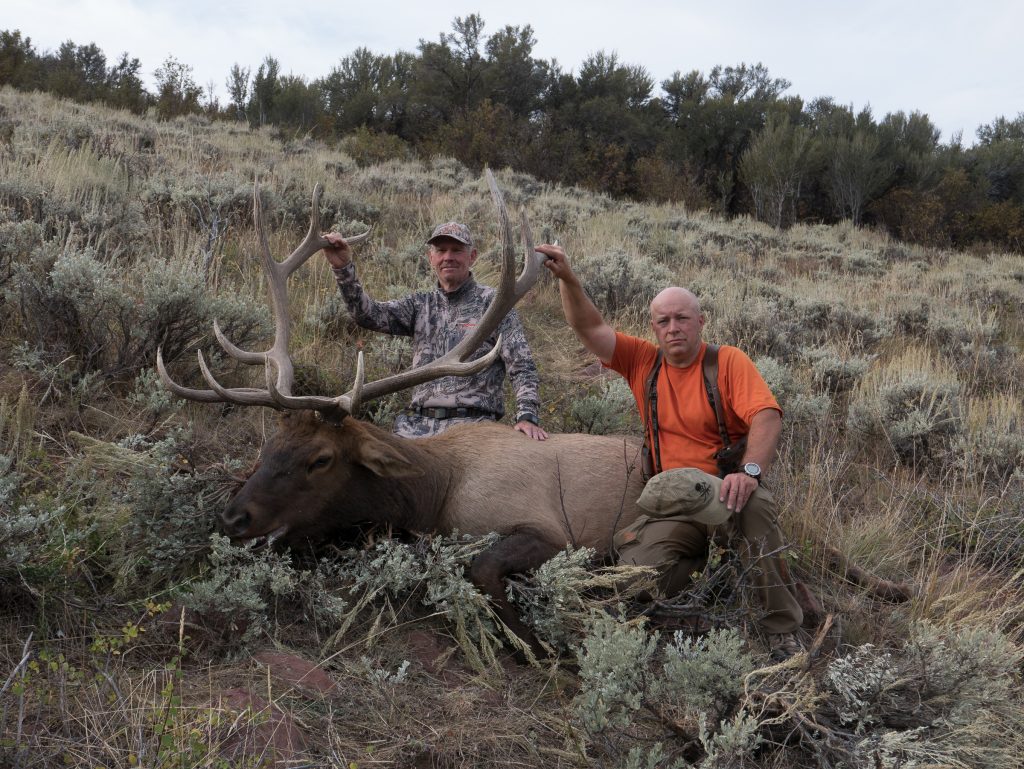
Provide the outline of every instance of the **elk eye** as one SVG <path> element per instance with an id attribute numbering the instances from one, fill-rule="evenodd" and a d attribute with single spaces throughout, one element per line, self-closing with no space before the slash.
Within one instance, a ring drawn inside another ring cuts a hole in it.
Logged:
<path id="1" fill-rule="evenodd" d="M 322 455 L 312 461 L 309 466 L 308 471 L 312 472 L 318 469 L 326 467 L 331 462 L 331 455 Z"/>

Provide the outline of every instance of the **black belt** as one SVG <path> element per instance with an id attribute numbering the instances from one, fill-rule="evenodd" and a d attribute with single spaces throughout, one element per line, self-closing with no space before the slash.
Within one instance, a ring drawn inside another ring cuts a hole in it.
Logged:
<path id="1" fill-rule="evenodd" d="M 406 413 L 435 419 L 468 418 L 485 417 L 494 420 L 498 419 L 498 415 L 493 412 L 481 409 L 470 407 L 424 407 L 414 406 L 406 409 Z"/>

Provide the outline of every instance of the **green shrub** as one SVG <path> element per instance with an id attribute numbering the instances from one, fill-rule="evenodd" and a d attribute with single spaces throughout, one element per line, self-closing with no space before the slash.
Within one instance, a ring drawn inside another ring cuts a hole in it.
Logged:
<path id="1" fill-rule="evenodd" d="M 1018 668 L 1023 658 L 1021 649 L 1000 632 L 981 627 L 942 628 L 925 622 L 915 624 L 901 649 L 886 652 L 867 644 L 830 663 L 824 680 L 835 695 L 837 721 L 850 727 L 859 737 L 850 750 L 851 765 L 900 766 L 1010 766 L 1018 760 L 1021 744 L 1020 733 L 1024 723 L 1024 707 L 1017 684 Z"/>
<path id="2" fill-rule="evenodd" d="M 133 467 L 127 483 L 116 494 L 113 500 L 131 513 L 120 532 L 123 551 L 115 557 L 121 589 L 135 592 L 141 585 L 155 587 L 168 585 L 192 572 L 205 556 L 216 515 L 224 501 L 223 489 L 219 484 L 220 474 L 213 470 L 198 472 L 180 460 L 187 438 L 186 433 L 174 432 L 158 441 L 139 435 L 128 436 L 117 443 L 116 447 L 136 454 L 140 461 Z"/>
<path id="3" fill-rule="evenodd" d="M 657 650 L 657 637 L 648 633 L 642 625 L 623 623 L 604 613 L 598 613 L 593 616 L 588 633 L 577 655 L 579 664 L 580 690 L 574 701 L 575 714 L 588 733 L 597 733 L 612 727 L 626 727 L 642 704 L 645 691 L 649 683 L 649 666 Z"/>
<path id="4" fill-rule="evenodd" d="M 578 263 L 576 269 L 585 288 L 600 310 L 609 318 L 622 311 L 635 306 L 647 306 L 656 294 L 671 283 L 671 274 L 667 268 L 645 256 L 631 255 L 622 250 L 613 250 L 602 253 L 589 255 Z"/>
<path id="5" fill-rule="evenodd" d="M 851 398 L 846 421 L 847 426 L 859 440 L 868 442 L 881 438 L 888 442 L 899 460 L 906 463 L 939 469 L 962 430 L 961 386 L 954 375 L 926 352 L 909 350 L 863 379 Z"/>
<path id="6" fill-rule="evenodd" d="M 19 268 L 11 287 L 21 312 L 20 322 L 25 335 L 36 342 L 41 360 L 50 364 L 68 360 L 79 378 L 97 374 L 123 382 L 134 378 L 141 370 L 153 367 L 157 348 L 162 345 L 165 361 L 172 362 L 194 344 L 197 335 L 212 334 L 212 321 L 216 317 L 227 336 L 243 348 L 265 334 L 268 327 L 267 312 L 264 306 L 237 296 L 219 297 L 209 295 L 199 270 L 184 262 L 168 263 L 155 258 L 146 259 L 131 267 L 100 261 L 93 250 L 62 253 L 43 275 L 39 269 Z"/>
<path id="7" fill-rule="evenodd" d="M 602 380 L 597 393 L 589 393 L 573 400 L 566 425 L 568 430 L 574 432 L 583 432 L 597 435 L 620 434 L 630 432 L 637 422 L 635 400 L 632 393 L 624 379 L 617 378 Z"/>
<path id="8" fill-rule="evenodd" d="M 842 353 L 834 348 L 824 347 L 804 350 L 804 356 L 811 361 L 811 370 L 815 384 L 826 393 L 840 393 L 850 391 L 867 372 L 873 359 L 873 356 L 861 356 Z"/>
<path id="9" fill-rule="evenodd" d="M 360 168 L 392 160 L 407 161 L 411 159 L 413 154 L 410 146 L 399 137 L 392 134 L 375 132 L 365 126 L 361 126 L 348 136 L 342 139 L 338 145 L 339 149 L 352 158 Z"/>

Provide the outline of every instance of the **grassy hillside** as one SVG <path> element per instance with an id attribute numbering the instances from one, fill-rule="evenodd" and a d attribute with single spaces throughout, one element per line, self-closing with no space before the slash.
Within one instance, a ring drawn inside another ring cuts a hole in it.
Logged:
<path id="1" fill-rule="evenodd" d="M 477 273 L 485 282 L 496 274 L 496 218 L 484 181 L 451 159 L 361 166 L 338 150 L 306 140 L 188 118 L 162 123 L 3 88 L 0 107 L 0 766 L 290 766 L 799 767 L 836 766 L 1005 767 L 1024 751 L 1024 698 L 1020 680 L 1024 629 L 1024 259 L 1002 253 L 940 251 L 911 247 L 850 226 L 773 229 L 752 221 L 726 221 L 676 206 L 640 206 L 503 172 L 497 175 L 511 208 L 525 207 L 535 233 L 560 239 L 601 309 L 622 329 L 645 335 L 646 304 L 657 290 L 675 282 L 703 298 L 708 340 L 739 345 L 753 357 L 787 412 L 781 456 L 769 482 L 783 505 L 791 570 L 819 596 L 826 613 L 807 632 L 817 654 L 772 667 L 727 559 L 713 562 L 686 600 L 643 617 L 628 573 L 600 568 L 579 552 L 512 586 L 525 615 L 563 656 L 561 664 L 518 665 L 485 603 L 460 575 L 480 541 L 389 537 L 386 532 L 309 557 L 235 549 L 214 534 L 214 518 L 254 460 L 275 419 L 268 411 L 177 402 L 160 389 L 152 368 L 160 344 L 178 381 L 200 383 L 193 349 L 201 345 L 226 384 L 248 383 L 253 376 L 215 354 L 214 316 L 241 347 L 265 343 L 270 331 L 252 216 L 252 181 L 261 178 L 272 252 L 283 257 L 304 237 L 313 185 L 324 183 L 324 223 L 347 234 L 373 228 L 355 257 L 366 286 L 380 298 L 430 285 L 422 241 L 433 224 L 453 218 L 468 222 L 482 244 Z M 543 426 L 552 431 L 630 432 L 638 427 L 625 386 L 602 376 L 565 326 L 549 275 L 519 305 L 542 374 Z M 407 344 L 355 329 L 340 306 L 325 260 L 317 256 L 292 278 L 293 350 L 303 388 L 328 395 L 348 389 L 360 346 L 374 378 L 408 366 Z M 849 582 L 833 551 L 884 578 L 913 584 L 913 601 L 887 604 Z M 372 405 L 364 416 L 386 425 L 404 401 L 400 395 Z M 714 632 L 672 634 L 681 615 Z"/>

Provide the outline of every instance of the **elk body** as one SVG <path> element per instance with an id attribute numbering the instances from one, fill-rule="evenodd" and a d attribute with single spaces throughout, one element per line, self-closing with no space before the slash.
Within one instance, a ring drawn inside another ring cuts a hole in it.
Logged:
<path id="1" fill-rule="evenodd" d="M 323 539 L 356 522 L 371 521 L 420 532 L 498 533 L 503 538 L 475 558 L 468 577 L 491 598 L 504 624 L 532 644 L 532 637 L 505 598 L 504 577 L 536 568 L 568 545 L 608 552 L 615 531 L 633 521 L 640 512 L 634 503 L 642 489 L 638 464 L 639 441 L 632 438 L 570 434 L 551 435 L 545 442 L 533 441 L 508 426 L 489 422 L 457 426 L 435 437 L 408 440 L 348 416 L 337 426 L 305 413 L 284 416 L 279 430 L 264 447 L 260 465 L 221 516 L 225 533 L 237 540 L 266 539 L 295 545 Z"/>
<path id="2" fill-rule="evenodd" d="M 255 192 L 255 216 L 275 319 L 275 340 L 265 353 L 237 349 L 213 324 L 219 342 L 232 358 L 265 367 L 267 388 L 225 388 L 216 381 L 199 351 L 199 365 L 210 390 L 179 386 L 168 374 L 158 350 L 157 367 L 166 388 L 190 400 L 269 406 L 285 412 L 278 431 L 263 448 L 260 465 L 220 517 L 225 531 L 233 540 L 292 544 L 328 538 L 338 530 L 360 521 L 374 521 L 423 532 L 499 533 L 503 538 L 476 558 L 469 572 L 474 583 L 490 596 L 502 621 L 539 652 L 539 646 L 506 600 L 503 580 L 509 574 L 536 568 L 569 544 L 608 552 L 614 531 L 632 522 L 640 514 L 635 504 L 642 486 L 638 464 L 639 440 L 566 433 L 539 443 L 506 426 L 493 423 L 465 424 L 433 437 L 413 440 L 398 437 L 353 417 L 362 403 L 439 377 L 477 373 L 495 360 L 500 344 L 484 355 L 480 348 L 508 312 L 536 281 L 540 267 L 525 216 L 522 225 L 526 264 L 517 279 L 510 222 L 500 193 L 489 171 L 487 177 L 498 210 L 502 235 L 502 271 L 496 295 L 475 328 L 448 354 L 424 366 L 365 384 L 361 352 L 352 389 L 338 396 L 292 396 L 293 366 L 289 356 L 287 277 L 328 242 L 319 234 L 319 185 L 313 195 L 310 229 L 302 244 L 282 262 L 272 258 L 263 229 L 258 187 Z"/>

